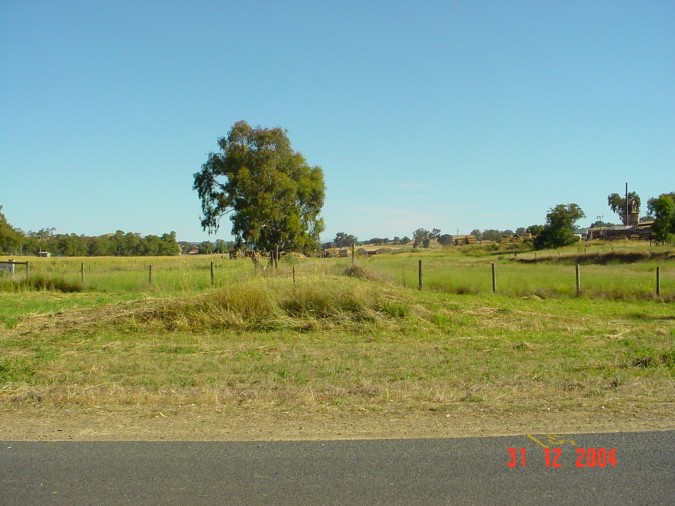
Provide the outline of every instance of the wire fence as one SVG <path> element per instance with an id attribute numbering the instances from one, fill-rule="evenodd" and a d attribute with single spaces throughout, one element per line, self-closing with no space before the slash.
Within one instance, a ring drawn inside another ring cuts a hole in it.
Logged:
<path id="1" fill-rule="evenodd" d="M 234 285 L 257 276 L 287 277 L 297 283 L 309 277 L 313 279 L 344 274 L 375 279 L 408 288 L 462 294 L 499 294 L 509 296 L 528 296 L 547 297 L 559 295 L 579 296 L 584 295 L 617 298 L 629 296 L 655 296 L 668 299 L 675 298 L 675 270 L 671 262 L 662 266 L 652 262 L 604 265 L 524 264 L 509 261 L 493 262 L 480 261 L 460 262 L 453 258 L 433 257 L 419 259 L 383 254 L 380 258 L 346 259 L 282 259 L 276 268 L 267 265 L 266 259 L 256 265 L 248 259 L 231 260 L 226 256 L 179 257 L 76 259 L 63 258 L 41 259 L 34 261 L 0 261 L 0 281 L 18 282 L 31 278 L 62 279 L 87 291 L 126 292 L 164 291 L 171 292 L 200 291 Z"/>

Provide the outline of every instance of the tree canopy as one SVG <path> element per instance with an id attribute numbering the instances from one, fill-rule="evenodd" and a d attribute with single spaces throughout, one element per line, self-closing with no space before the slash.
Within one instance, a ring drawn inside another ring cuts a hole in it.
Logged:
<path id="1" fill-rule="evenodd" d="M 20 244 L 21 240 L 21 234 L 8 223 L 2 211 L 2 205 L 0 205 L 0 253 L 4 252 L 13 253 Z"/>
<path id="2" fill-rule="evenodd" d="M 199 194 L 203 215 L 201 221 L 202 228 L 212 233 L 218 231 L 220 218 L 229 213 L 236 245 L 262 251 L 285 250 L 307 251 L 317 247 L 320 233 L 324 230 L 324 222 L 319 216 L 325 197 L 325 186 L 323 172 L 319 167 L 310 167 L 300 153 L 293 151 L 286 131 L 280 128 L 252 128 L 244 120 L 235 123 L 226 137 L 218 139 L 220 153 L 211 153 L 199 172 L 194 174 L 194 188 Z"/>
<path id="3" fill-rule="evenodd" d="M 342 232 L 338 232 L 335 237 L 333 243 L 336 247 L 343 248 L 350 247 L 354 245 L 358 242 L 358 238 L 356 236 Z"/>
<path id="4" fill-rule="evenodd" d="M 658 198 L 649 199 L 648 204 L 649 215 L 654 216 L 654 222 L 652 226 L 652 230 L 657 241 L 664 242 L 670 241 L 675 234 L 675 192 L 661 194 Z"/>
<path id="5" fill-rule="evenodd" d="M 454 239 L 452 235 L 448 234 L 442 234 L 438 239 L 439 244 L 446 246 L 454 245 Z"/>
<path id="6" fill-rule="evenodd" d="M 120 230 L 113 234 L 92 237 L 74 234 L 56 234 L 54 228 L 43 228 L 36 232 L 32 231 L 25 233 L 12 227 L 1 212 L 2 206 L 0 206 L 0 252 L 25 255 L 36 255 L 41 252 L 48 252 L 54 255 L 63 256 L 163 256 L 178 255 L 180 251 L 175 232 L 165 233 L 160 236 L 150 235 L 143 237 L 137 233 L 125 233 Z"/>
<path id="7" fill-rule="evenodd" d="M 626 214 L 627 204 L 625 196 L 621 196 L 616 193 L 608 195 L 608 205 L 614 213 L 621 217 L 623 223 L 627 224 L 626 220 L 627 220 Z M 629 204 L 634 201 L 636 205 L 638 214 L 639 213 L 641 202 L 639 195 L 635 192 L 629 192 L 627 196 Z"/>
<path id="8" fill-rule="evenodd" d="M 438 240 L 441 234 L 441 230 L 436 228 L 432 229 L 432 231 L 429 231 L 423 228 L 419 228 L 413 232 L 414 246 L 415 248 L 421 245 L 425 248 L 429 247 L 432 240 Z"/>
<path id="9" fill-rule="evenodd" d="M 572 203 L 566 205 L 560 204 L 553 208 L 551 208 L 547 214 L 547 222 L 544 226 L 539 235 L 535 238 L 534 245 L 536 249 L 555 248 L 573 244 L 577 239 L 574 233 L 574 225 L 580 219 L 585 217 L 583 210 L 576 204 Z"/>

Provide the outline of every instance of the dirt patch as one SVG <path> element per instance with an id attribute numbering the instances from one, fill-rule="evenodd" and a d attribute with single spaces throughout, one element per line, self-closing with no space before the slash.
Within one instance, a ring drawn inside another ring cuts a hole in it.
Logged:
<path id="1" fill-rule="evenodd" d="M 524 413 L 512 412 L 496 413 L 478 408 L 467 408 L 455 413 L 435 412 L 406 414 L 390 413 L 348 413 L 338 412 L 321 414 L 285 413 L 225 413 L 197 407 L 187 409 L 140 412 L 131 408 L 125 411 L 24 408 L 0 414 L 0 440 L 53 441 L 105 441 L 109 440 L 150 441 L 178 440 L 183 441 L 332 440 L 467 437 L 523 434 L 613 432 L 675 429 L 672 405 L 656 405 L 645 409 L 635 410 L 628 406 L 625 412 L 615 412 L 600 406 L 582 410 L 560 412 L 542 407 L 540 411 Z"/>

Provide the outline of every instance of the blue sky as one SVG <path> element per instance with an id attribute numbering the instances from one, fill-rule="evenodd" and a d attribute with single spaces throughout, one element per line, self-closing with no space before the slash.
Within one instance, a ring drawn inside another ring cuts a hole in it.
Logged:
<path id="1" fill-rule="evenodd" d="M 11 224 L 26 231 L 55 226 L 57 232 L 96 235 L 122 230 L 145 235 L 176 231 L 179 240 L 229 239 L 230 222 L 224 217 L 217 237 L 201 231 L 199 198 L 192 189 L 193 175 L 237 119 L 255 126 L 286 128 L 294 148 L 324 170 L 327 187 L 324 240 L 343 230 L 362 239 L 411 235 L 414 228 L 439 228 L 445 233 L 467 233 L 476 228 L 512 229 L 545 222 L 546 211 L 557 204 L 576 202 L 586 212 L 585 226 L 602 215 L 606 221 L 619 221 L 605 204 L 608 193 L 623 193 L 625 182 L 645 200 L 675 187 L 675 1 L 604 1 L 402 1 L 0 0 L 0 206 Z"/>

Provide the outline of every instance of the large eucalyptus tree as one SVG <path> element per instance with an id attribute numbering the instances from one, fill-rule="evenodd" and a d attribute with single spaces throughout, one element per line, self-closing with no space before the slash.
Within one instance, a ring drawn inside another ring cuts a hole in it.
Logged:
<path id="1" fill-rule="evenodd" d="M 259 251 L 300 251 L 307 252 L 317 247 L 324 224 L 319 215 L 325 199 L 325 186 L 322 168 L 309 166 L 301 154 L 293 150 L 286 131 L 280 128 L 253 128 L 244 121 L 235 122 L 227 136 L 217 140 L 221 152 L 210 154 L 198 173 L 194 174 L 194 188 L 200 197 L 203 215 L 201 221 L 202 227 L 212 233 L 218 231 L 220 218 L 228 214 L 232 223 L 232 230 L 237 246 Z"/>

